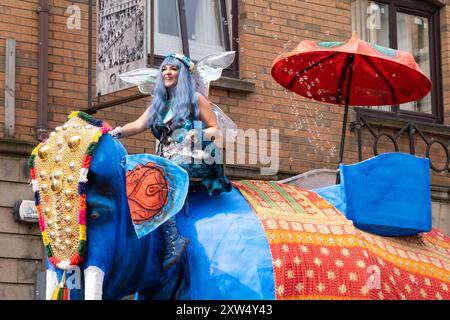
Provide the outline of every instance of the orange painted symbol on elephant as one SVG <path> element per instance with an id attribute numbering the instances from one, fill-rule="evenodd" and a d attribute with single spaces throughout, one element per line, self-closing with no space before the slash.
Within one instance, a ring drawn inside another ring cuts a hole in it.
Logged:
<path id="1" fill-rule="evenodd" d="M 126 176 L 126 187 L 131 216 L 134 224 L 140 224 L 151 221 L 157 216 L 161 215 L 164 207 L 168 202 L 168 197 L 170 186 L 166 178 L 163 170 L 159 167 L 152 163 L 148 163 L 145 165 L 138 164 L 133 170 L 128 172 Z"/>

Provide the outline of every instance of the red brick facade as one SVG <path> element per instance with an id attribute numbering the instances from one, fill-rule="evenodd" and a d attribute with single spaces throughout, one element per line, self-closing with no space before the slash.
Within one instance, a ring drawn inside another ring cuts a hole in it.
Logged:
<path id="1" fill-rule="evenodd" d="M 280 170 L 284 175 L 300 173 L 315 168 L 336 168 L 343 107 L 319 104 L 283 90 L 270 76 L 271 63 L 278 54 L 293 49 L 302 39 L 312 39 L 332 41 L 346 39 L 351 35 L 350 1 L 255 1 L 239 1 L 239 40 L 240 78 L 255 84 L 256 92 L 247 94 L 221 89 L 212 89 L 212 100 L 220 105 L 241 128 L 280 128 Z M 88 54 L 88 1 L 79 1 L 75 4 L 81 9 L 81 29 L 67 29 L 67 7 L 75 2 L 52 0 L 49 4 L 49 34 L 48 129 L 51 130 L 63 121 L 72 110 L 80 110 L 87 108 Z M 12 38 L 17 40 L 16 65 L 16 123 L 14 139 L 36 143 L 38 84 L 38 0 L 20 1 L 7 0 L 1 3 L 0 14 L 1 39 L 0 44 L 0 85 L 4 89 L 5 69 L 5 39 Z M 445 125 L 450 123 L 450 72 L 449 7 L 441 8 L 441 40 L 443 100 Z M 112 125 L 121 125 L 138 117 L 151 99 L 144 99 L 106 109 L 95 115 L 106 120 Z M 134 153 L 152 150 L 154 141 L 151 132 L 123 140 L 129 152 Z M 348 164 L 357 161 L 354 134 L 350 132 L 346 147 L 345 159 Z M 446 185 L 447 175 L 433 176 L 433 182 L 440 185 Z M 0 113 L 0 138 L 5 138 L 4 121 L 4 112 Z M 4 104 L 4 90 L 0 90 L 0 98 L 2 111 Z M 308 121 L 301 129 L 299 124 L 302 118 Z"/>
<path id="2" fill-rule="evenodd" d="M 249 128 L 260 129 L 280 128 L 280 173 L 276 178 L 281 178 L 319 168 L 335 169 L 337 164 L 342 123 L 343 107 L 318 103 L 283 90 L 271 77 L 271 63 L 278 54 L 292 50 L 301 40 L 308 39 L 335 41 L 351 37 L 351 25 L 350 0 L 286 0 L 282 1 L 240 0 L 239 5 L 239 48 L 240 79 L 255 84 L 255 92 L 249 93 L 213 87 L 210 99 L 215 102 L 244 130 Z M 24 159 L 27 150 L 38 143 L 36 129 L 38 118 L 37 104 L 38 100 L 38 0 L 2 0 L 0 4 L 0 141 L 5 145 L 25 145 L 11 155 Z M 48 126 L 49 132 L 63 122 L 71 111 L 87 109 L 88 85 L 88 1 L 49 0 L 48 95 Z M 13 137 L 6 137 L 5 129 L 5 53 L 6 39 L 16 39 L 15 131 Z M 450 4 L 440 10 L 442 81 L 444 125 L 450 126 Z M 122 125 L 137 118 L 149 104 L 150 97 L 98 111 L 94 116 L 105 120 L 113 126 Z M 122 141 L 130 153 L 154 152 L 154 139 L 151 132 L 147 132 Z M 67 29 L 67 7 L 75 3 L 81 10 L 81 29 Z M 357 162 L 357 142 L 355 132 L 347 132 L 345 163 Z M 449 189 L 450 176 L 448 171 L 441 174 L 432 173 L 432 184 Z M 442 165 L 443 152 L 435 145 L 432 150 L 432 155 L 437 164 Z M 101 99 L 104 101 L 137 92 L 136 90 L 129 90 Z M 441 137 L 439 132 L 430 135 L 448 142 L 449 128 Z M 418 141 L 416 155 L 424 155 L 425 146 Z M 372 156 L 370 144 L 365 143 L 364 158 Z M 4 297 L 2 284 L 15 281 L 3 280 L 0 275 L 0 298 Z M 401 151 L 407 151 L 408 141 L 405 137 L 401 142 Z M 16 295 L 31 298 L 28 291 L 20 292 Z M 8 156 L 8 151 L 5 146 L 1 151 L 3 155 Z M 385 150 L 394 151 L 387 141 Z M 30 282 L 18 282 L 22 285 L 30 287 Z M 11 231 L 0 228 L 0 234 Z M 0 207 L 9 207 L 9 204 L 0 203 Z M 227 166 L 228 171 L 234 166 Z"/>

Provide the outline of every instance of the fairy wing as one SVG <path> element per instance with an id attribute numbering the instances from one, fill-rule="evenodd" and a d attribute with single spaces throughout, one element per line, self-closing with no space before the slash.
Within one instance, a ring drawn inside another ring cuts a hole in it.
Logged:
<path id="1" fill-rule="evenodd" d="M 157 79 L 159 73 L 159 69 L 151 68 L 140 68 L 138 69 L 132 70 L 119 75 L 120 79 L 125 82 L 130 83 L 137 85 L 141 93 L 146 94 L 152 94 L 153 89 Z"/>
<path id="2" fill-rule="evenodd" d="M 194 70 L 193 74 L 196 84 L 197 91 L 207 98 L 208 98 L 210 82 L 217 80 L 221 77 L 223 69 L 224 69 L 231 65 L 235 57 L 235 51 L 229 51 L 221 53 L 209 55 L 198 61 Z M 213 103 L 208 99 L 214 113 L 218 119 L 219 128 L 227 139 L 233 140 L 236 136 L 237 125 L 220 109 L 220 107 Z"/>
<path id="3" fill-rule="evenodd" d="M 230 141 L 234 140 L 237 134 L 237 125 L 215 104 L 213 102 L 209 101 L 210 104 L 214 113 L 215 113 L 218 122 L 219 128 L 219 129 L 226 138 L 229 142 Z"/>
<path id="4" fill-rule="evenodd" d="M 206 97 L 210 96 L 209 95 L 209 86 L 211 81 L 217 80 L 221 77 L 223 69 L 227 68 L 233 61 L 235 57 L 235 51 L 229 51 L 221 53 L 209 55 L 203 58 L 198 61 L 194 70 L 193 75 L 196 83 L 197 91 Z"/>

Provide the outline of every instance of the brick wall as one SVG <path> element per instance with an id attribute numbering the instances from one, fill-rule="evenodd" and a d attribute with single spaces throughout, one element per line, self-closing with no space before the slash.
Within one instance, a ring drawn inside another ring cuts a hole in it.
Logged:
<path id="1" fill-rule="evenodd" d="M 0 85 L 1 89 L 0 98 L 0 137 L 4 137 L 4 123 L 5 119 L 4 104 L 5 56 L 5 44 L 8 37 L 16 40 L 16 125 L 14 138 L 21 140 L 30 140 L 34 139 L 33 129 L 36 124 L 37 112 L 37 70 L 38 42 L 37 38 L 38 32 L 38 23 L 36 10 L 38 1 L 19 1 L 7 0 L 1 2 L 0 9 L 0 52 Z"/>
<path id="2" fill-rule="evenodd" d="M 33 194 L 30 188 L 27 162 L 27 158 L 20 157 L 0 156 L 0 300 L 7 299 L 34 299 L 34 290 L 35 276 L 42 268 L 43 247 L 38 224 L 17 223 L 14 219 L 11 210 L 16 201 L 24 199 L 33 199 Z"/>
<path id="3" fill-rule="evenodd" d="M 441 31 L 441 40 L 442 70 L 443 88 L 444 110 L 444 120 L 446 124 L 450 124 L 450 7 L 448 3 L 447 6 L 441 10 L 441 21 L 440 25 Z"/>
<path id="4" fill-rule="evenodd" d="M 320 104 L 283 90 L 271 77 L 270 72 L 272 61 L 278 54 L 291 50 L 303 39 L 327 40 L 331 41 L 346 39 L 351 35 L 350 10 L 350 1 L 335 0 L 317 1 L 279 1 L 248 0 L 239 2 L 239 17 L 241 78 L 255 83 L 256 91 L 250 95 L 226 90 L 212 89 L 211 99 L 220 105 L 241 129 L 256 128 L 280 128 L 280 170 L 286 174 L 294 174 L 316 168 L 335 168 L 338 156 L 343 107 L 339 106 Z M 65 120 L 70 111 L 87 108 L 87 46 L 88 40 L 87 1 L 74 1 L 51 0 L 49 15 L 49 119 L 48 126 L 50 130 Z M 16 129 L 14 139 L 37 142 L 35 128 L 37 121 L 37 91 L 38 17 L 36 9 L 39 0 L 17 1 L 3 1 L 0 10 L 0 86 L 4 88 L 4 55 L 6 38 L 15 38 L 17 42 Z M 445 121 L 449 123 L 450 106 L 449 11 L 448 5 L 442 12 L 441 27 Z M 107 121 L 112 125 L 122 125 L 137 118 L 145 109 L 151 100 L 145 99 L 99 111 L 96 116 Z M 154 140 L 152 134 L 148 132 L 123 141 L 130 153 L 153 150 Z M 81 9 L 81 29 L 67 29 L 67 7 L 75 2 Z M 357 161 L 355 134 L 348 133 L 345 161 L 351 163 Z M 0 138 L 4 137 L 4 91 L 0 89 Z M 131 91 L 126 91 L 119 94 L 108 96 L 105 100 L 127 95 Z M 447 174 L 444 178 L 440 177 L 436 180 L 440 184 L 449 182 Z"/>

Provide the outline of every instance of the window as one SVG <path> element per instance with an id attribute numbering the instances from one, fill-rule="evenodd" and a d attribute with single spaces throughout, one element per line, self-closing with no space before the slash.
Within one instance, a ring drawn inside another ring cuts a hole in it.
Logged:
<path id="1" fill-rule="evenodd" d="M 180 52 L 189 56 L 192 60 L 196 61 L 205 56 L 210 54 L 232 50 L 238 52 L 237 19 L 237 0 L 148 0 L 148 10 L 149 28 L 153 28 L 153 37 L 150 41 L 148 52 L 151 56 L 153 50 L 155 59 L 153 65 L 160 65 L 164 56 L 171 52 Z M 234 64 L 229 69 L 224 71 L 224 74 L 230 76 L 237 76 L 237 57 Z M 152 5 L 154 14 L 152 16 Z"/>
<path id="2" fill-rule="evenodd" d="M 362 40 L 388 47 L 410 52 L 413 56 L 423 72 L 432 80 L 433 87 L 429 94 L 420 100 L 399 105 L 390 106 L 368 107 L 371 109 L 392 112 L 404 117 L 434 122 L 442 122 L 442 103 L 440 86 L 441 82 L 440 71 L 439 16 L 439 8 L 425 0 L 380 0 L 376 1 L 364 0 L 352 0 L 351 6 L 352 24 L 352 29 L 357 32 Z"/>

